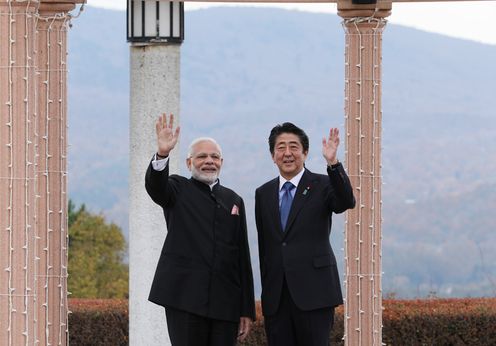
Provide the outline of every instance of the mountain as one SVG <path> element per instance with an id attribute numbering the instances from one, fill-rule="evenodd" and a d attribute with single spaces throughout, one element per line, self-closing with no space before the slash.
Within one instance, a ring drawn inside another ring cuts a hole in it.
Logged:
<path id="1" fill-rule="evenodd" d="M 458 296 L 496 296 L 496 255 L 492 244 L 496 243 L 495 222 L 491 216 L 496 206 L 496 115 L 494 85 L 496 78 L 496 46 L 475 43 L 388 24 L 383 37 L 383 201 L 383 292 L 402 297 L 418 297 L 434 294 L 445 297 Z M 258 283 L 258 262 L 253 210 L 254 189 L 277 173 L 269 154 L 266 140 L 270 130 L 276 123 L 291 121 L 303 127 L 311 138 L 307 167 L 316 172 L 326 171 L 320 153 L 320 139 L 331 126 L 343 126 L 344 64 L 344 33 L 338 16 L 263 8 L 213 8 L 185 13 L 185 42 L 181 48 L 181 150 L 183 154 L 192 138 L 206 135 L 214 137 L 222 144 L 225 162 L 221 178 L 225 185 L 234 187 L 244 198 L 246 202 L 255 277 Z M 69 165 L 70 196 L 77 203 L 85 203 L 92 211 L 101 211 L 128 232 L 127 220 L 128 208 L 129 49 L 125 36 L 125 12 L 98 9 L 89 7 L 74 23 L 70 32 L 69 79 L 70 136 Z M 331 239 L 342 264 L 343 215 L 336 216 Z"/>

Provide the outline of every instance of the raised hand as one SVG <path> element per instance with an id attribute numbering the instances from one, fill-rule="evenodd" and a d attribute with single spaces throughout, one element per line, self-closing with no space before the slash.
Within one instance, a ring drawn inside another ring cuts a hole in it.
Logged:
<path id="1" fill-rule="evenodd" d="M 176 145 L 179 137 L 180 130 L 180 126 L 175 127 L 177 128 L 173 132 L 174 115 L 170 114 L 168 122 L 167 119 L 167 115 L 168 114 L 164 113 L 160 116 L 159 116 L 156 122 L 157 150 L 158 155 L 165 157 L 168 157 L 170 152 Z"/>
<path id="2" fill-rule="evenodd" d="M 337 157 L 337 150 L 340 142 L 339 135 L 339 130 L 336 128 L 331 128 L 329 132 L 329 136 L 326 140 L 325 136 L 322 141 L 322 153 L 327 162 L 328 165 L 333 165 L 338 162 Z"/>

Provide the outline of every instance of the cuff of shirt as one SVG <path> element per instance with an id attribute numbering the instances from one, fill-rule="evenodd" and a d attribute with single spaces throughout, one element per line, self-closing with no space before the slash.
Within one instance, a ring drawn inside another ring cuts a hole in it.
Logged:
<path id="1" fill-rule="evenodd" d="M 155 171 L 163 171 L 167 165 L 168 163 L 169 157 L 167 157 L 163 159 L 157 159 L 157 155 L 155 154 L 153 159 L 152 162 L 152 166 Z"/>

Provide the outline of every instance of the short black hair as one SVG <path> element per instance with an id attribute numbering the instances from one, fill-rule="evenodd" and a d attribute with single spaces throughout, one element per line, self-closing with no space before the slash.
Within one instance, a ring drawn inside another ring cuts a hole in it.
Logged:
<path id="1" fill-rule="evenodd" d="M 309 149 L 309 139 L 307 135 L 303 130 L 292 123 L 288 122 L 284 122 L 286 123 L 276 125 L 271 131 L 268 139 L 270 152 L 273 156 L 274 152 L 274 149 L 277 137 L 284 133 L 288 133 L 295 134 L 299 139 L 303 148 L 303 153 L 307 153 Z"/>

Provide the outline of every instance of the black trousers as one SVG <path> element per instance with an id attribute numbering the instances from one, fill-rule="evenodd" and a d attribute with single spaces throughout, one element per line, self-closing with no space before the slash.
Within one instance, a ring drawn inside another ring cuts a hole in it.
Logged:
<path id="1" fill-rule="evenodd" d="M 284 281 L 281 296 L 281 300 L 277 311 L 274 315 L 268 316 L 264 316 L 264 321 L 268 344 L 270 346 L 329 346 L 330 333 L 334 320 L 334 307 L 308 311 L 303 311 L 296 306 L 290 294 L 285 279 Z"/>
<path id="2" fill-rule="evenodd" d="M 171 308 L 166 308 L 167 325 L 172 346 L 235 346 L 238 333 L 239 322 L 217 320 L 197 315 L 184 311 Z"/>

